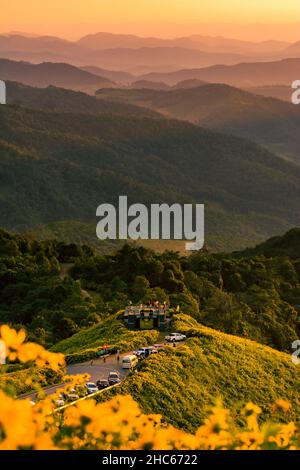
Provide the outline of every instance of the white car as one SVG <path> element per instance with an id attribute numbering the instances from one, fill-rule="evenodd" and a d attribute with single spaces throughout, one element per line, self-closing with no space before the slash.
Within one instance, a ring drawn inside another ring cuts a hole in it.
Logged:
<path id="1" fill-rule="evenodd" d="M 68 402 L 73 402 L 79 400 L 79 396 L 77 394 L 73 393 L 68 393 L 66 397 Z"/>
<path id="2" fill-rule="evenodd" d="M 187 336 L 179 333 L 172 333 L 164 338 L 168 342 L 178 342 L 185 341 Z"/>
<path id="3" fill-rule="evenodd" d="M 65 405 L 65 401 L 62 399 L 57 399 L 56 401 L 55 399 L 55 404 L 57 407 L 61 407 Z"/>
<path id="4" fill-rule="evenodd" d="M 158 353 L 158 350 L 154 347 L 156 346 L 151 346 L 147 348 L 149 352 L 150 356 L 152 354 L 154 354 Z"/>
<path id="5" fill-rule="evenodd" d="M 98 392 L 98 388 L 96 384 L 91 382 L 87 382 L 89 383 L 86 383 L 86 387 L 87 391 L 88 394 L 92 394 Z"/>
<path id="6" fill-rule="evenodd" d="M 139 348 L 139 349 L 133 352 L 133 354 L 137 356 L 138 357 L 144 356 L 146 355 L 146 351 L 148 348 L 146 347 L 142 347 L 144 348 Z"/>

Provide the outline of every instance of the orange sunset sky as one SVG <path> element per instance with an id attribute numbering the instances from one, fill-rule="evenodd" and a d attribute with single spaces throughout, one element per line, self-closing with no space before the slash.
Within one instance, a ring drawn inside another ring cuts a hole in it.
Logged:
<path id="1" fill-rule="evenodd" d="M 154 35 L 168 37 L 191 34 L 222 35 L 229 37 L 238 37 L 243 39 L 262 40 L 271 38 L 292 41 L 300 39 L 300 0 L 143 0 L 15 0 L 2 2 L 0 18 L 0 32 L 19 31 L 42 34 L 53 34 L 72 39 L 76 39 L 85 34 L 98 31 L 106 31 L 147 35 Z"/>

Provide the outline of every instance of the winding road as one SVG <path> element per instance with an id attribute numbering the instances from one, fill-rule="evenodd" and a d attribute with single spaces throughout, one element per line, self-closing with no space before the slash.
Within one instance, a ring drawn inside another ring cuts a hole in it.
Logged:
<path id="1" fill-rule="evenodd" d="M 104 363 L 104 358 L 98 358 L 93 360 L 93 362 L 89 361 L 87 362 L 69 365 L 67 369 L 66 375 L 73 375 L 90 374 L 90 382 L 95 382 L 100 379 L 107 379 L 110 371 L 118 371 L 122 381 L 126 377 L 129 372 L 129 369 L 122 369 L 122 357 L 132 353 L 125 353 L 120 355 L 120 362 L 117 361 L 117 355 L 107 356 Z M 65 384 L 61 383 L 56 385 L 47 387 L 43 389 L 46 395 L 50 395 L 54 393 L 57 389 L 62 388 Z M 33 401 L 37 400 L 37 392 L 32 392 L 19 396 L 19 399 L 29 399 Z"/>
<path id="2" fill-rule="evenodd" d="M 116 354 L 109 356 L 105 358 L 97 358 L 92 361 L 88 361 L 83 363 L 73 364 L 67 366 L 66 376 L 89 374 L 91 383 L 101 379 L 107 379 L 110 372 L 113 371 L 117 371 L 119 374 L 122 382 L 125 379 L 129 372 L 129 369 L 122 369 L 122 358 L 127 355 L 133 354 L 133 352 L 129 352 L 120 354 L 120 359 L 118 362 Z M 46 395 L 50 395 L 54 393 L 58 389 L 62 388 L 66 385 L 62 383 L 55 385 L 42 388 Z M 17 398 L 21 400 L 25 399 L 29 399 L 33 401 L 37 401 L 37 392 L 35 391 L 25 394 L 21 395 Z M 183 344 L 184 342 L 179 343 Z"/>

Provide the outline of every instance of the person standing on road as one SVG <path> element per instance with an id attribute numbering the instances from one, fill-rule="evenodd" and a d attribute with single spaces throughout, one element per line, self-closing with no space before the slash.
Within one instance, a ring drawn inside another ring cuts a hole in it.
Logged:
<path id="1" fill-rule="evenodd" d="M 93 360 L 91 360 L 90 366 L 93 366 Z"/>

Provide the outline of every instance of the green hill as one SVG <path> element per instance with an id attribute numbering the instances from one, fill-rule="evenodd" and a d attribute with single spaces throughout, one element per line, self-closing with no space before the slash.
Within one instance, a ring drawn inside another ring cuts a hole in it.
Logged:
<path id="1" fill-rule="evenodd" d="M 198 125 L 241 137 L 246 138 L 266 146 L 272 151 L 284 157 L 299 162 L 300 139 L 299 135 L 300 119 L 300 110 L 290 102 L 285 102 L 280 100 L 251 93 L 223 84 L 207 84 L 191 89 L 167 90 L 150 90 L 102 89 L 97 92 L 98 98 L 114 100 L 120 103 L 129 103 L 142 106 L 147 106 L 151 109 L 160 112 L 168 117 L 182 119 Z"/>
<path id="2" fill-rule="evenodd" d="M 300 254 L 300 228 L 292 229 L 282 236 L 273 237 L 251 249 L 246 249 L 238 255 L 249 256 L 263 255 L 267 257 L 272 257 L 279 256 L 292 258 L 294 259 L 299 258 Z"/>
<path id="3" fill-rule="evenodd" d="M 126 328 L 121 320 L 117 318 L 120 316 L 118 313 L 109 317 L 100 323 L 90 328 L 83 329 L 71 337 L 56 344 L 52 349 L 55 352 L 61 352 L 65 354 L 69 362 L 73 362 L 86 359 L 94 356 L 96 351 L 102 348 L 105 342 L 109 348 L 115 348 L 127 352 L 148 344 L 154 344 L 158 338 L 158 331 L 154 330 L 144 331 L 131 331 Z"/>
<path id="4" fill-rule="evenodd" d="M 0 71 L 1 79 L 7 81 L 20 81 L 27 85 L 41 87 L 46 87 L 50 85 L 58 86 L 78 90 L 88 90 L 92 92 L 103 86 L 114 86 L 113 82 L 108 79 L 76 67 L 68 63 L 54 62 L 31 63 L 23 61 L 16 61 L 0 58 Z M 27 40 L 21 37 L 22 42 Z M 8 55 L 12 56 L 13 52 Z"/>
<path id="5" fill-rule="evenodd" d="M 32 237 L 38 240 L 55 240 L 66 243 L 73 243 L 77 245 L 87 245 L 95 250 L 100 254 L 107 254 L 115 251 L 121 247 L 124 243 L 122 240 L 99 240 L 96 236 L 94 224 L 89 224 L 77 221 L 63 221 L 61 222 L 54 222 L 47 224 L 38 226 L 25 232 L 25 236 Z"/>
<path id="6" fill-rule="evenodd" d="M 221 399 L 226 408 L 230 409 L 233 416 L 237 417 L 242 407 L 250 401 L 262 407 L 264 419 L 272 415 L 272 405 L 278 398 L 288 399 L 292 405 L 292 411 L 281 415 L 282 421 L 287 422 L 293 419 L 298 419 L 300 408 L 299 395 L 300 389 L 299 368 L 292 363 L 290 356 L 248 340 L 235 337 L 204 327 L 187 315 L 179 315 L 173 325 L 174 330 L 184 332 L 188 337 L 186 344 L 176 348 L 170 347 L 158 354 L 149 358 L 141 363 L 138 372 L 132 374 L 114 393 L 130 393 L 141 405 L 143 410 L 149 413 L 161 413 L 168 422 L 193 432 L 207 416 L 208 409 L 216 400 Z"/>
<path id="7" fill-rule="evenodd" d="M 76 339 L 72 350 L 73 339 L 65 343 L 68 353 L 94 348 L 94 336 L 85 341 L 86 328 L 95 325 L 101 329 L 105 321 L 114 313 L 122 309 L 132 301 L 137 304 L 151 300 L 168 301 L 173 308 L 179 305 L 183 312 L 190 313 L 204 325 L 224 332 L 251 339 L 277 349 L 289 352 L 292 344 L 300 336 L 299 310 L 300 274 L 299 259 L 290 259 L 279 257 L 247 256 L 224 254 L 213 254 L 203 251 L 182 257 L 179 253 L 167 251 L 160 254 L 134 244 L 124 244 L 119 250 L 107 255 L 100 255 L 88 246 L 81 246 L 52 240 L 39 242 L 33 238 L 13 234 L 0 230 L 0 323 L 8 322 L 14 326 L 26 328 L 31 339 L 50 346 L 72 336 Z M 131 336 L 118 321 L 117 329 Z M 101 344 L 102 338 L 97 327 L 94 331 Z M 115 341 L 107 334 L 106 342 Z M 107 327 L 112 327 L 108 319 Z M 77 332 L 79 340 L 76 344 Z"/>
<path id="8" fill-rule="evenodd" d="M 40 224 L 72 220 L 96 224 L 95 212 L 99 204 L 105 202 L 116 203 L 119 194 L 127 194 L 130 202 L 205 203 L 206 207 L 206 237 L 209 245 L 221 249 L 238 249 L 286 230 L 300 223 L 300 168 L 282 160 L 260 147 L 247 141 L 201 129 L 188 123 L 163 119 L 154 119 L 101 115 L 47 112 L 12 106 L 2 106 L 0 110 L 0 153 L 1 157 L 0 224 L 9 229 L 25 230 Z"/>
<path id="9" fill-rule="evenodd" d="M 159 117 L 159 114 L 154 111 L 129 104 L 123 103 L 117 103 L 107 100 L 97 100 L 95 97 L 82 92 L 51 86 L 44 88 L 37 88 L 15 82 L 6 81 L 7 91 L 7 103 L 10 105 L 20 105 L 28 108 L 37 109 L 41 109 L 66 113 L 107 114 L 114 114 L 126 116 L 144 117 L 148 117 L 152 118 Z"/>

